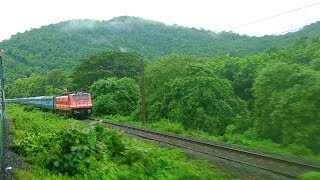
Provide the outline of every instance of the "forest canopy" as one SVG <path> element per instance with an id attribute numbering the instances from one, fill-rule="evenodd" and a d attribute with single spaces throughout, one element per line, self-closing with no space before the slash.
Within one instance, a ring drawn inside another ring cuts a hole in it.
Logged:
<path id="1" fill-rule="evenodd" d="M 251 38 L 230 33 L 220 33 L 219 40 L 206 36 L 209 32 L 178 27 L 169 27 L 162 24 L 152 23 L 141 30 L 144 21 L 132 21 L 132 30 L 123 29 L 119 32 L 114 29 L 107 28 L 106 32 L 101 30 L 97 21 L 97 32 L 102 36 L 97 36 L 92 31 L 84 30 L 79 31 L 80 38 L 70 31 L 57 35 L 55 31 L 66 24 L 61 23 L 56 26 L 47 26 L 50 36 L 44 36 L 43 44 L 26 46 L 27 40 L 35 34 L 42 34 L 42 30 L 36 30 L 14 37 L 10 40 L 2 43 L 9 48 L 9 64 L 7 68 L 22 71 L 22 77 L 9 71 L 11 79 L 5 87 L 7 98 L 53 95 L 69 90 L 78 91 L 87 91 L 93 94 L 94 112 L 98 115 L 117 115 L 129 117 L 131 121 L 140 121 L 140 108 L 141 96 L 140 92 L 141 58 L 144 57 L 145 67 L 145 85 L 148 122 L 167 121 L 178 124 L 187 130 L 207 133 L 213 136 L 220 136 L 225 137 L 229 134 L 250 134 L 254 139 L 269 140 L 287 147 L 296 146 L 319 154 L 320 144 L 320 110 L 320 41 L 313 32 L 318 28 L 307 28 L 300 33 L 312 34 L 311 38 L 306 38 L 292 34 L 276 37 Z M 70 38 L 77 41 L 70 41 L 72 50 L 63 52 L 60 59 L 55 62 L 47 59 L 58 59 L 55 53 L 57 47 L 47 46 L 46 42 L 56 41 L 60 43 Z M 240 41 L 248 39 L 249 46 L 227 46 L 231 37 Z M 128 23 L 126 18 L 114 19 L 122 27 Z M 121 33 L 116 39 L 107 39 L 112 34 Z M 118 50 L 110 50 L 113 43 L 122 48 Z M 95 41 L 95 46 L 87 44 L 88 37 Z M 148 34 L 147 31 L 155 33 L 159 31 L 161 35 Z M 216 52 L 225 47 L 229 47 L 220 53 Z M 21 69 L 21 63 L 25 65 L 25 70 Z M 41 63 L 37 62 L 38 58 L 42 58 Z M 44 50 L 38 53 L 41 46 Z M 311 27 L 319 27 L 318 23 Z M 273 42 L 278 44 L 275 49 Z M 85 49 L 80 42 L 86 45 Z M 64 34 L 68 36 L 65 40 Z M 127 46 L 123 48 L 125 42 Z M 155 27 L 159 28 L 156 32 Z M 265 42 L 261 43 L 262 38 Z M 155 41 L 160 39 L 164 41 Z"/>
<path id="2" fill-rule="evenodd" d="M 306 26 L 299 31 L 278 36 L 251 37 L 246 35 L 241 35 L 230 32 L 215 32 L 202 29 L 191 28 L 175 25 L 170 26 L 162 23 L 129 16 L 121 16 L 108 21 L 80 20 L 72 20 L 44 26 L 14 35 L 8 40 L 0 41 L 0 47 L 6 51 L 5 56 L 4 66 L 7 82 L 11 82 L 19 78 L 28 77 L 32 74 L 46 75 L 48 70 L 59 69 L 69 72 L 78 61 L 99 52 L 109 50 L 117 50 L 125 52 L 138 52 L 146 59 L 153 60 L 160 57 L 172 54 L 178 54 L 191 55 L 199 57 L 209 57 L 222 56 L 229 54 L 233 57 L 243 57 L 249 55 L 253 55 L 262 52 L 274 52 L 307 37 L 314 38 L 318 36 L 320 28 L 320 22 Z"/>

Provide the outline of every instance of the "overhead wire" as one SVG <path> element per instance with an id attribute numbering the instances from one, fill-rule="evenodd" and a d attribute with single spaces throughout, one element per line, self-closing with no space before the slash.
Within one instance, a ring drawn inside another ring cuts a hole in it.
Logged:
<path id="1" fill-rule="evenodd" d="M 276 17 L 291 13 L 297 11 L 313 6 L 318 5 L 320 4 L 320 1 L 312 4 L 307 5 L 291 10 L 281 13 L 274 15 L 264 18 L 260 19 L 247 23 L 240 25 L 230 28 L 228 29 L 231 30 L 236 29 L 246 26 L 257 23 L 271 19 L 276 18 Z"/>
<path id="2" fill-rule="evenodd" d="M 318 2 L 317 2 L 300 7 L 292 10 L 281 13 L 264 18 L 257 20 L 244 24 L 230 28 L 229 30 L 237 29 L 238 28 L 247 26 L 253 24 L 257 23 L 271 19 L 276 18 L 276 17 L 291 13 L 313 6 L 318 5 L 320 5 L 320 1 Z M 301 28 L 297 28 L 284 31 L 268 35 L 269 36 L 278 35 L 282 35 L 287 33 L 296 31 L 302 29 L 302 26 Z M 241 42 L 231 44 L 234 45 L 238 46 L 243 44 L 250 43 L 246 41 L 243 41 Z"/>
<path id="3" fill-rule="evenodd" d="M 287 33 L 296 31 L 302 29 L 301 27 L 299 28 L 297 28 L 284 31 L 272 34 L 270 35 L 279 35 L 286 34 Z"/>
<path id="4" fill-rule="evenodd" d="M 240 46 L 248 43 L 252 43 L 257 44 L 262 43 L 259 41 L 250 42 L 252 41 L 248 42 L 250 41 L 242 41 L 240 42 L 232 43 L 231 45 L 239 47 Z M 303 28 L 295 28 L 297 29 L 293 29 L 277 33 L 269 35 L 266 36 L 273 36 L 282 35 L 287 33 L 296 31 L 301 29 Z"/>

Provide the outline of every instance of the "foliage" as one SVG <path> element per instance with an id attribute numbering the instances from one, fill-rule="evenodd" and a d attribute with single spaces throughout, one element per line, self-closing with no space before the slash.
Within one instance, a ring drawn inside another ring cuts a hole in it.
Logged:
<path id="1" fill-rule="evenodd" d="M 56 69 L 53 70 L 48 72 L 47 76 L 40 76 L 33 74 L 29 77 L 25 78 L 20 78 L 5 86 L 6 98 L 10 98 L 31 97 L 49 95 L 53 95 L 60 94 L 65 90 L 62 89 L 68 86 L 69 86 L 68 80 L 65 73 L 62 70 Z"/>
<path id="2" fill-rule="evenodd" d="M 300 66 L 296 64 L 276 63 L 277 64 L 270 65 L 263 69 L 256 80 L 254 94 L 256 99 L 255 108 L 255 115 L 257 119 L 255 126 L 260 136 L 264 138 L 269 138 L 277 142 L 288 144 L 296 143 L 307 147 L 315 151 L 320 149 L 320 139 L 319 135 L 320 127 L 316 125 L 319 124 L 320 90 L 320 73 Z"/>
<path id="3" fill-rule="evenodd" d="M 169 119 L 181 123 L 185 128 L 197 129 L 217 135 L 221 135 L 225 133 L 226 127 L 230 124 L 236 123 L 236 121 L 240 121 L 244 122 L 247 118 L 247 111 L 244 103 L 240 99 L 236 97 L 229 81 L 216 76 L 215 73 L 204 65 L 199 63 L 204 60 L 188 57 L 172 56 L 162 60 L 158 60 L 154 65 L 152 65 L 146 70 L 148 74 L 147 79 L 148 117 L 152 120 Z M 162 69 L 161 66 L 167 66 L 167 69 Z M 242 130 L 248 127 L 238 127 Z M 243 126 L 250 126 L 250 123 Z"/>
<path id="4" fill-rule="evenodd" d="M 249 111 L 253 109 L 253 104 L 254 100 L 252 87 L 257 76 L 257 72 L 259 72 L 261 68 L 265 66 L 265 65 L 270 59 L 269 54 L 262 53 L 254 56 L 248 56 L 244 58 L 231 58 L 229 55 L 215 59 L 215 61 L 207 62 L 208 66 L 213 69 L 214 72 L 220 77 L 228 79 L 231 83 L 233 88 L 236 95 L 247 102 L 248 107 Z"/>
<path id="5" fill-rule="evenodd" d="M 49 71 L 47 75 L 47 79 L 48 85 L 52 86 L 52 94 L 55 94 L 55 88 L 61 89 L 62 88 L 66 88 L 68 85 L 68 80 L 66 75 L 64 71 L 60 69 L 54 69 L 50 71 Z"/>
<path id="6" fill-rule="evenodd" d="M 168 102 L 164 104 L 164 108 L 168 113 L 168 118 L 182 123 L 185 127 L 190 128 L 198 129 L 215 134 L 221 135 L 225 133 L 226 126 L 235 122 L 237 116 L 241 116 L 242 112 L 246 111 L 240 100 L 234 96 L 231 86 L 228 81 L 212 76 L 213 77 L 194 76 L 190 76 L 185 78 L 177 78 L 171 83 L 169 85 L 170 90 L 165 96 L 164 102 Z M 242 118 L 246 118 L 244 115 Z"/>
<path id="7" fill-rule="evenodd" d="M 229 125 L 226 133 L 222 136 L 214 136 L 211 134 L 198 130 L 199 131 L 194 130 L 186 129 L 179 123 L 170 121 L 165 119 L 155 122 L 149 122 L 144 126 L 139 122 L 133 121 L 131 117 L 123 117 L 118 115 L 116 116 L 104 116 L 100 118 L 109 119 L 117 121 L 130 124 L 136 126 L 143 127 L 160 131 L 164 132 L 168 132 L 185 136 L 198 138 L 203 140 L 207 140 L 215 142 L 221 142 L 231 144 L 239 145 L 249 147 L 253 149 L 257 149 L 295 157 L 305 158 L 314 161 L 320 161 L 319 153 L 313 151 L 303 146 L 296 144 L 283 145 L 283 144 L 276 143 L 271 140 L 259 138 L 257 134 L 256 130 L 252 129 L 246 131 L 242 134 L 231 132 L 228 131 Z"/>
<path id="8" fill-rule="evenodd" d="M 218 33 L 202 29 L 190 28 L 174 25 L 170 26 L 162 23 L 134 17 L 117 17 L 108 21 L 80 20 L 72 20 L 49 25 L 34 29 L 12 36 L 9 40 L 5 40 L 0 43 L 1 48 L 5 49 L 6 53 L 4 66 L 8 82 L 11 82 L 19 78 L 28 77 L 33 73 L 44 75 L 50 70 L 57 68 L 69 71 L 79 60 L 103 50 L 119 50 L 129 52 L 138 52 L 149 59 L 154 59 L 161 56 L 171 54 L 181 54 L 194 55 L 204 57 L 210 57 L 228 54 L 241 57 L 246 55 L 250 55 L 265 51 L 273 52 L 296 42 L 302 37 L 317 37 L 319 34 L 319 22 L 313 24 L 305 27 L 300 31 L 284 35 L 276 36 L 250 37 L 246 35 L 241 35 L 230 32 L 222 32 Z"/>
<path id="9" fill-rule="evenodd" d="M 14 177 L 18 178 L 41 179 L 131 179 L 189 179 L 191 178 L 202 179 L 218 178 L 219 179 L 230 177 L 224 173 L 212 171 L 213 167 L 207 161 L 189 159 L 185 154 L 180 151 L 172 149 L 162 149 L 157 146 L 140 142 L 136 140 L 130 140 L 118 132 L 108 129 L 101 125 L 89 127 L 78 121 L 68 119 L 64 119 L 50 113 L 45 113 L 35 110 L 24 111 L 24 109 L 16 105 L 9 105 L 8 112 L 12 125 L 13 138 L 15 142 L 20 142 L 29 138 L 38 139 L 32 134 L 36 132 L 43 135 L 42 138 L 46 143 L 39 141 L 28 141 L 38 148 L 32 148 L 27 144 L 15 144 L 15 151 L 24 157 L 30 165 L 31 171 L 19 171 L 15 173 Z M 44 134 L 54 134 L 54 138 L 50 139 Z M 29 152 L 24 154 L 21 152 Z"/>
<path id="10" fill-rule="evenodd" d="M 40 76 L 33 75 L 28 78 L 17 79 L 17 80 L 10 84 L 5 87 L 6 97 L 9 98 L 29 97 L 37 96 L 41 96 L 45 94 L 46 90 L 46 78 L 41 76 Z"/>
<path id="11" fill-rule="evenodd" d="M 51 156 L 47 160 L 49 169 L 53 169 L 64 174 L 65 172 L 69 175 L 81 174 L 85 174 L 91 167 L 92 162 L 95 162 L 103 160 L 108 157 L 107 156 L 108 151 L 111 157 L 115 157 L 123 154 L 126 149 L 123 141 L 116 132 L 107 130 L 100 125 L 98 125 L 93 128 L 83 128 L 83 126 L 78 126 L 75 124 L 73 124 L 58 133 L 57 132 L 58 146 L 60 147 L 52 151 L 49 151 L 48 155 Z"/>
<path id="12" fill-rule="evenodd" d="M 140 56 L 136 53 L 129 53 L 118 51 L 106 51 L 104 52 L 98 53 L 91 56 L 89 58 L 83 59 L 75 66 L 72 72 L 71 77 L 72 77 L 74 86 L 78 88 L 78 90 L 87 90 L 90 85 L 95 81 L 105 78 L 116 77 L 121 78 L 126 77 L 130 77 L 132 78 L 139 75 L 140 63 Z"/>
<path id="13" fill-rule="evenodd" d="M 320 177 L 320 172 L 309 172 L 307 173 L 306 173 L 299 177 L 299 179 L 304 180 L 310 180 L 319 179 Z"/>
<path id="14" fill-rule="evenodd" d="M 145 69 L 147 112 L 148 127 L 158 128 L 169 132 L 185 134 L 230 143 L 245 145 L 282 153 L 317 159 L 320 147 L 319 127 L 320 57 L 319 23 L 306 27 L 301 31 L 280 36 L 248 37 L 225 32 L 219 33 L 181 27 L 176 25 L 170 26 L 155 22 L 129 17 L 119 17 L 106 22 L 90 21 L 72 21 L 51 25 L 14 36 L 10 40 L 0 43 L 7 49 L 5 69 L 9 84 L 6 85 L 6 97 L 25 97 L 55 94 L 63 91 L 64 86 L 70 87 L 70 79 L 74 90 L 91 90 L 94 106 L 94 112 L 98 115 L 112 115 L 126 122 L 134 119 L 137 125 L 141 113 L 138 105 L 139 91 L 137 83 L 140 67 L 140 55 L 136 51 L 142 55 L 156 61 L 147 61 Z M 103 163 L 110 165 L 103 167 L 108 176 L 115 171 L 122 171 L 121 178 L 132 177 L 140 179 L 146 174 L 155 177 L 160 177 L 157 170 L 160 162 L 146 157 L 151 152 L 144 152 L 120 143 L 119 148 L 124 148 L 123 154 L 113 158 L 109 155 L 118 152 L 108 148 L 106 158 L 90 163 L 89 174 L 97 178 L 105 177 L 105 173 L 95 170 Z M 42 154 L 51 141 L 60 142 L 56 138 L 63 135 L 58 131 L 49 131 L 39 123 L 33 128 L 44 130 L 43 134 L 26 126 L 16 132 L 17 140 L 13 143 L 14 150 L 45 165 Z M 86 162 L 79 165 L 80 170 L 74 168 L 74 172 L 61 171 L 68 173 L 85 173 Z M 74 135 L 85 138 L 81 129 L 75 128 L 69 136 Z M 86 130 L 93 141 L 97 132 L 93 130 Z M 57 153 L 61 146 L 57 142 L 50 151 Z M 122 141 L 122 136 L 110 135 L 118 143 Z M 70 78 L 65 78 L 75 63 Z M 30 121 L 31 115 L 26 115 L 25 123 Z M 120 162 L 126 167 L 117 167 Z M 158 57 L 169 54 L 176 54 L 170 56 Z M 89 139 L 83 143 L 91 144 Z M 109 51 L 113 49 L 120 49 L 120 51 Z M 31 113 L 35 110 L 26 108 Z M 55 162 L 50 161 L 53 168 Z M 147 166 L 151 168 L 139 169 Z M 49 69 L 55 69 L 48 73 Z M 133 171 L 139 172 L 133 175 Z"/>
<path id="15" fill-rule="evenodd" d="M 130 115 L 133 111 L 137 109 L 139 97 L 140 97 L 139 88 L 133 79 L 128 78 L 124 78 L 118 79 L 114 77 L 113 78 L 101 79 L 93 83 L 93 85 L 89 88 L 93 98 L 93 111 L 97 114 L 103 114 L 114 115 L 118 114 L 126 116 L 126 115 Z"/>

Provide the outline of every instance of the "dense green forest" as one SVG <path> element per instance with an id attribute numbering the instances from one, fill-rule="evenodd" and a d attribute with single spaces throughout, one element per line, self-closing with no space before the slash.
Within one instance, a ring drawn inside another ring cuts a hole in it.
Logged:
<path id="1" fill-rule="evenodd" d="M 92 95 L 95 116 L 111 116 L 130 122 L 137 122 L 141 120 L 140 97 L 141 58 L 145 62 L 145 72 L 147 119 L 149 124 L 164 123 L 158 126 L 169 127 L 168 131 L 179 133 L 190 131 L 197 135 L 204 134 L 222 141 L 236 144 L 249 145 L 248 140 L 255 140 L 254 147 L 259 147 L 263 144 L 272 144 L 279 149 L 285 149 L 290 154 L 316 160 L 320 160 L 320 56 L 319 23 L 308 26 L 298 32 L 280 36 L 251 37 L 238 35 L 227 32 L 219 33 L 176 26 L 167 26 L 160 23 L 129 17 L 120 17 L 107 22 L 89 21 L 70 21 L 33 30 L 14 36 L 0 45 L 8 48 L 5 71 L 10 79 L 6 85 L 6 98 L 38 96 L 58 94 L 64 91 L 89 91 Z M 32 38 L 39 39 L 35 42 Z"/>
<path id="2" fill-rule="evenodd" d="M 268 139 L 285 147 L 298 146 L 304 152 L 311 151 L 318 155 L 320 147 L 319 127 L 320 89 L 320 41 L 316 38 L 306 39 L 284 49 L 273 52 L 263 52 L 256 55 L 241 57 L 233 57 L 229 55 L 211 58 L 182 55 L 172 55 L 159 58 L 154 61 L 146 63 L 145 71 L 146 81 L 147 115 L 149 123 L 164 121 L 180 124 L 185 129 L 204 132 L 214 136 L 222 136 L 230 134 L 249 134 L 258 139 Z M 132 121 L 140 121 L 140 95 L 139 88 L 140 82 L 139 63 L 140 59 L 138 54 L 118 51 L 104 51 L 83 59 L 74 67 L 68 79 L 63 71 L 56 69 L 49 72 L 47 76 L 38 76 L 34 75 L 28 78 L 19 79 L 6 86 L 7 97 L 19 97 L 47 95 L 62 92 L 64 87 L 69 87 L 79 91 L 84 90 L 93 94 L 94 111 L 96 115 L 117 115 L 130 117 Z M 65 80 L 59 86 L 51 83 L 59 81 L 59 77 Z"/>
<path id="3" fill-rule="evenodd" d="M 74 65 L 80 60 L 92 54 L 105 50 L 118 50 L 126 52 L 130 52 L 137 51 L 145 58 L 152 60 L 158 57 L 170 54 L 177 54 L 194 55 L 200 57 L 211 57 L 229 54 L 234 57 L 241 57 L 258 53 L 264 51 L 275 51 L 291 44 L 305 37 L 314 37 L 319 34 L 320 24 L 319 22 L 312 24 L 301 29 L 300 31 L 279 36 L 252 37 L 244 35 L 243 36 L 230 32 L 214 32 L 202 29 L 188 28 L 177 25 L 170 26 L 159 22 L 151 21 L 139 18 L 123 16 L 107 21 L 81 20 L 73 20 L 50 25 L 35 29 L 30 30 L 13 36 L 8 40 L 0 42 L 0 47 L 6 50 L 6 56 L 4 65 L 7 82 L 11 82 L 20 77 L 28 77 L 33 73 L 44 75 L 50 70 L 54 69 L 71 70 Z"/>

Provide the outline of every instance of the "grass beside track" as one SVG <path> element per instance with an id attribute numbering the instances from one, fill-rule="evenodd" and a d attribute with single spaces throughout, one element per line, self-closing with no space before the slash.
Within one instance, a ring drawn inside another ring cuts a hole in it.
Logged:
<path id="1" fill-rule="evenodd" d="M 44 112 L 39 111 L 29 106 L 9 105 L 7 111 L 8 117 L 11 123 L 11 132 L 13 135 L 13 141 L 10 147 L 23 158 L 28 164 L 29 170 L 22 170 L 14 172 L 14 179 L 231 179 L 230 175 L 216 169 L 208 162 L 204 160 L 199 160 L 189 159 L 187 155 L 179 150 L 162 148 L 158 146 L 136 140 L 129 139 L 118 132 L 101 126 L 89 127 L 77 120 L 62 117 L 52 113 Z"/>
<path id="2" fill-rule="evenodd" d="M 271 140 L 263 139 L 259 139 L 255 133 L 251 131 L 248 131 L 243 134 L 226 134 L 223 136 L 213 136 L 209 134 L 202 131 L 186 130 L 181 124 L 169 121 L 170 120 L 164 120 L 157 122 L 148 122 L 144 127 L 141 122 L 132 121 L 130 117 L 114 116 L 105 116 L 103 117 L 97 117 L 97 118 L 113 120 L 113 121 L 127 123 L 134 126 L 143 127 L 156 130 L 163 132 L 168 132 L 185 136 L 189 136 L 194 137 L 205 140 L 216 142 L 220 142 L 248 147 L 253 149 L 262 150 L 289 156 L 301 158 L 314 161 L 320 162 L 320 152 L 317 154 L 306 148 L 298 145 L 290 145 L 286 146 L 272 142 Z"/>

